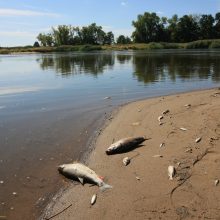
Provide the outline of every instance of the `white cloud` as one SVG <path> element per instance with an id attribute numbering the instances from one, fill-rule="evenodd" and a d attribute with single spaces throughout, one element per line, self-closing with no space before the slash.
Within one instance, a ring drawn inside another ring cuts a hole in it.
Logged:
<path id="1" fill-rule="evenodd" d="M 127 5 L 126 2 L 121 2 L 121 6 L 126 6 Z"/>
<path id="2" fill-rule="evenodd" d="M 165 13 L 161 11 L 157 11 L 156 14 L 157 14 L 161 15 Z"/>
<path id="3" fill-rule="evenodd" d="M 58 17 L 61 15 L 54 13 L 44 12 L 40 11 L 26 10 L 21 10 L 6 8 L 0 8 L 0 16 L 6 16 L 4 17 L 15 16 L 43 16 L 54 17 Z"/>
<path id="4" fill-rule="evenodd" d="M 11 37 L 36 37 L 36 33 L 32 33 L 23 31 L 0 31 L 0 36 Z"/>
<path id="5" fill-rule="evenodd" d="M 129 29 L 121 28 L 116 28 L 112 26 L 102 25 L 104 31 L 107 32 L 112 31 L 115 36 L 116 39 L 119 35 L 124 35 L 130 37 L 132 33 L 134 30 L 133 28 L 127 28 Z"/>

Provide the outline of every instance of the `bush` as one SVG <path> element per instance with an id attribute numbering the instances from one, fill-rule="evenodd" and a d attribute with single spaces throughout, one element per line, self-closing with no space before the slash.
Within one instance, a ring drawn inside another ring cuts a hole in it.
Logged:
<path id="1" fill-rule="evenodd" d="M 214 41 L 210 44 L 209 48 L 212 49 L 220 48 L 220 40 L 216 41 Z"/>

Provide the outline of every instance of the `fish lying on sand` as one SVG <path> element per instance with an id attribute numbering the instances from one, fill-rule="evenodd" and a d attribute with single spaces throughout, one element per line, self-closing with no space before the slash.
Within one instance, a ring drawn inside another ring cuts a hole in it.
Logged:
<path id="1" fill-rule="evenodd" d="M 109 155 L 113 154 L 118 153 L 126 152 L 133 149 L 139 145 L 146 140 L 148 140 L 144 137 L 136 137 L 134 138 L 130 137 L 128 138 L 124 138 L 110 145 L 108 149 L 106 150 L 106 154 Z"/>
<path id="2" fill-rule="evenodd" d="M 83 184 L 84 184 L 84 180 L 90 181 L 90 182 L 94 183 L 99 186 L 102 191 L 113 187 L 105 183 L 104 182 L 93 170 L 86 166 L 80 163 L 72 163 L 70 164 L 65 164 L 61 165 L 58 167 L 58 171 L 64 175 L 67 176 L 71 177 L 76 178 Z"/>
<path id="3" fill-rule="evenodd" d="M 172 165 L 168 166 L 168 175 L 170 180 L 173 180 L 173 178 L 175 174 L 176 171 L 175 170 L 174 166 L 170 166 Z"/>

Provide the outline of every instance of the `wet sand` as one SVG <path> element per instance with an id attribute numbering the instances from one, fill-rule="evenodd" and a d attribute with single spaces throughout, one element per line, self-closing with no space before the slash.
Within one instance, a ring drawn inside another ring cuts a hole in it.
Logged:
<path id="1" fill-rule="evenodd" d="M 60 175 L 66 187 L 57 195 L 52 200 L 41 219 L 49 218 L 68 207 L 70 207 L 52 219 L 158 219 L 216 219 L 220 218 L 220 184 L 215 187 L 215 180 L 220 179 L 220 90 L 215 89 L 193 92 L 150 99 L 131 103 L 120 108 L 118 112 L 113 115 L 113 119 L 105 128 L 96 141 L 94 149 L 86 164 L 104 178 L 105 182 L 113 186 L 113 189 L 102 192 L 95 186 L 88 184 L 83 185 L 71 181 Z M 145 136 L 152 139 L 146 141 L 139 147 L 127 153 L 108 156 L 104 152 L 112 142 L 128 136 Z M 167 169 L 170 164 L 177 170 L 173 180 L 168 179 Z M 131 158 L 131 163 L 127 166 L 123 166 L 122 159 L 127 156 Z M 93 206 L 89 205 L 93 193 L 97 193 L 97 201 Z M 158 117 L 168 108 L 169 112 L 163 116 L 162 125 L 159 125 Z M 195 140 L 201 136 L 201 141 L 196 144 Z M 152 157 L 155 155 L 162 155 L 162 157 Z M 161 143 L 165 143 L 163 147 L 159 147 Z M 182 126 L 186 131 L 180 129 Z"/>

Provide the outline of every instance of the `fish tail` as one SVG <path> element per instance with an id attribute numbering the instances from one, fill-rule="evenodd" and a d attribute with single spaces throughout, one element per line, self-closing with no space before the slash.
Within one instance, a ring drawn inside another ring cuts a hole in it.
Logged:
<path id="1" fill-rule="evenodd" d="M 103 183 L 100 187 L 100 189 L 102 192 L 108 189 L 114 188 L 112 186 L 107 184 L 103 182 Z"/>

